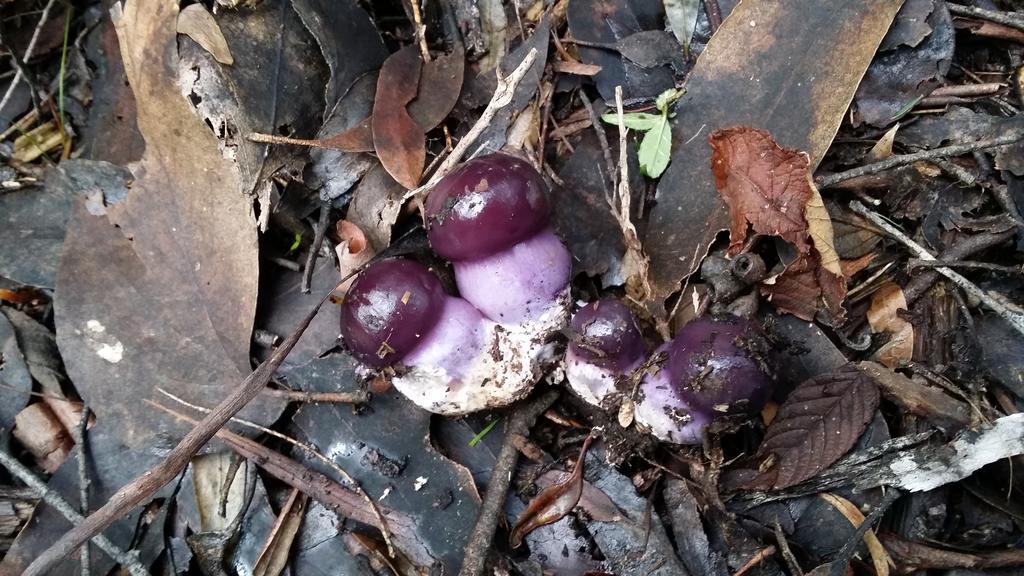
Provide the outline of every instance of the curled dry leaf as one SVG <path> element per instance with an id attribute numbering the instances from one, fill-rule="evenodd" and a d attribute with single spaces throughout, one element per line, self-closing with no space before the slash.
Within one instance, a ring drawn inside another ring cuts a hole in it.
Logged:
<path id="1" fill-rule="evenodd" d="M 889 565 L 893 562 L 873 531 L 869 529 L 864 535 L 863 539 L 871 556 L 873 566 L 877 576 L 889 576 Z M 818 494 L 821 498 L 838 510 L 856 529 L 865 521 L 865 517 L 855 504 L 846 499 L 828 492 Z"/>
<path id="2" fill-rule="evenodd" d="M 177 23 L 177 32 L 188 36 L 214 57 L 220 64 L 231 65 L 234 61 L 224 35 L 211 13 L 201 4 L 192 4 L 182 9 L 178 16 Z"/>
<path id="3" fill-rule="evenodd" d="M 398 182 L 409 189 L 415 188 L 423 171 L 426 156 L 425 137 L 420 127 L 410 115 L 406 106 L 416 98 L 422 62 L 415 46 L 408 46 L 391 55 L 384 63 L 378 76 L 376 94 L 374 101 L 372 125 L 374 148 L 387 172 Z"/>
<path id="4" fill-rule="evenodd" d="M 826 308 L 833 316 L 842 317 L 842 302 L 846 292 L 846 282 L 834 244 L 834 234 L 830 217 L 809 173 L 810 160 L 807 154 L 795 150 L 781 148 L 766 131 L 741 126 L 716 131 L 711 135 L 712 167 L 716 186 L 729 209 L 730 221 L 730 253 L 737 254 L 747 240 L 748 223 L 757 234 L 780 237 L 795 247 L 796 255 L 784 272 L 762 288 L 778 309 L 810 320 L 820 308 Z"/>
<path id="5" fill-rule="evenodd" d="M 73 442 L 71 436 L 54 413 L 46 403 L 38 402 L 27 407 L 17 414 L 12 434 L 33 456 L 37 464 L 47 473 L 52 473 L 58 469 L 70 452 L 73 446 Z"/>
<path id="6" fill-rule="evenodd" d="M 872 295 L 871 304 L 867 312 L 867 319 L 873 333 L 887 333 L 890 339 L 874 354 L 874 358 L 884 365 L 891 368 L 897 366 L 902 361 L 906 361 L 911 359 L 914 347 L 914 332 L 912 324 L 899 316 L 899 310 L 907 311 L 909 307 L 902 289 L 896 284 L 891 282 L 883 285 Z"/>
<path id="7" fill-rule="evenodd" d="M 807 380 L 798 386 L 780 407 L 777 416 L 768 429 L 753 462 L 759 474 L 743 483 L 750 489 L 784 489 L 813 477 L 843 456 L 856 442 L 872 418 L 879 401 L 879 392 L 872 380 L 856 368 L 848 365 L 836 371 Z"/>
<path id="8" fill-rule="evenodd" d="M 556 522 L 570 512 L 578 504 L 583 493 L 583 480 L 584 460 L 593 438 L 589 435 L 584 442 L 572 473 L 565 477 L 562 481 L 549 486 L 531 500 L 527 508 L 520 517 L 513 528 L 510 537 L 510 541 L 513 548 L 518 548 L 522 543 L 523 537 L 536 528 Z"/>
<path id="9" fill-rule="evenodd" d="M 340 277 L 344 278 L 372 259 L 376 251 L 363 232 L 357 225 L 347 220 L 339 220 L 335 226 L 335 231 L 337 243 L 335 249 L 338 259 Z M 347 291 L 355 279 L 354 275 L 339 286 L 339 291 Z"/>
<path id="10" fill-rule="evenodd" d="M 605 493 L 588 481 L 582 480 L 582 492 L 578 504 L 581 509 L 586 512 L 590 519 L 601 522 L 614 522 L 622 520 L 622 515 L 615 504 Z M 553 470 L 549 470 L 536 479 L 536 484 L 544 490 L 559 483 L 563 478 L 564 474 Z"/>
<path id="11" fill-rule="evenodd" d="M 271 536 L 267 541 L 259 556 L 253 569 L 253 576 L 278 576 L 288 564 L 290 551 L 304 517 L 308 496 L 297 489 L 293 488 L 275 523 Z"/>

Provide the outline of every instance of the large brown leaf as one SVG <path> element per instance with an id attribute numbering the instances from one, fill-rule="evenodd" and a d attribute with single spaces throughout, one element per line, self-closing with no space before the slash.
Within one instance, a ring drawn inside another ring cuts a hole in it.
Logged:
<path id="1" fill-rule="evenodd" d="M 854 367 L 848 366 L 839 370 L 810 379 L 799 385 L 781 406 L 754 458 L 759 474 L 745 482 L 745 487 L 753 489 L 784 489 L 813 477 L 843 456 L 856 442 L 872 418 L 879 401 L 879 392 L 872 380 Z"/>
<path id="2" fill-rule="evenodd" d="M 678 289 L 681 280 L 696 268 L 716 234 L 729 225 L 727 209 L 714 190 L 712 173 L 708 170 L 711 150 L 704 137 L 717 129 L 737 125 L 749 125 L 769 131 L 784 146 L 807 151 L 812 169 L 821 160 L 840 124 L 862 76 L 903 0 L 888 0 L 866 3 L 859 0 L 846 0 L 824 3 L 808 0 L 795 0 L 787 2 L 742 2 L 724 22 L 698 60 L 687 82 L 687 93 L 677 102 L 673 124 L 673 159 L 660 182 L 644 245 L 651 262 L 653 297 L 659 301 Z"/>

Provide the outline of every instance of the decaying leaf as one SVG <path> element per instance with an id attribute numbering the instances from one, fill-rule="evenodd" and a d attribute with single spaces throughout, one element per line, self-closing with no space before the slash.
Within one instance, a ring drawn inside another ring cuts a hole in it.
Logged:
<path id="1" fill-rule="evenodd" d="M 879 401 L 879 392 L 872 380 L 854 367 L 848 366 L 839 370 L 813 378 L 802 383 L 789 395 L 779 409 L 778 415 L 768 428 L 765 437 L 754 458 L 759 474 L 745 484 L 751 489 L 783 489 L 813 477 L 836 461 L 853 446 L 872 418 Z"/>
<path id="2" fill-rule="evenodd" d="M 885 333 L 889 335 L 889 340 L 873 356 L 884 365 L 891 368 L 911 359 L 914 348 L 914 332 L 912 324 L 899 316 L 901 310 L 905 312 L 909 307 L 902 289 L 897 284 L 890 282 L 885 284 L 872 294 L 871 304 L 867 312 L 867 318 L 873 333 Z"/>
<path id="3" fill-rule="evenodd" d="M 290 493 L 288 499 L 282 508 L 270 537 L 266 543 L 257 560 L 253 570 L 253 576 L 278 576 L 287 565 L 291 548 L 303 519 L 307 500 L 307 495 L 293 488 Z"/>
<path id="4" fill-rule="evenodd" d="M 663 0 L 667 20 L 673 33 L 682 46 L 688 51 L 701 7 L 700 0 Z"/>
<path id="5" fill-rule="evenodd" d="M 4 314 L 0 314 L 0 381 L 3 385 L 0 389 L 0 427 L 4 432 L 9 431 L 14 424 L 16 415 L 24 408 L 31 398 L 30 394 L 33 385 L 32 378 L 24 355 L 19 347 L 14 329 Z"/>
<path id="6" fill-rule="evenodd" d="M 868 4 L 857 0 L 821 3 L 810 0 L 797 0 L 779 3 L 741 2 L 723 23 L 697 61 L 687 81 L 687 91 L 677 103 L 673 123 L 673 159 L 658 185 L 657 201 L 651 213 L 643 248 L 651 259 L 653 297 L 657 302 L 678 290 L 681 280 L 697 267 L 719 231 L 728 227 L 729 219 L 725 205 L 714 190 L 714 180 L 709 168 L 711 151 L 704 138 L 716 129 L 745 124 L 769 131 L 784 146 L 807 151 L 812 169 L 822 158 L 843 119 L 861 77 L 903 0 L 885 0 Z"/>
<path id="7" fill-rule="evenodd" d="M 393 178 L 408 189 L 415 188 L 423 171 L 426 156 L 425 137 L 421 128 L 410 115 L 406 107 L 416 97 L 422 62 L 415 46 L 407 46 L 390 56 L 383 65 L 377 80 L 376 96 L 374 100 L 372 124 L 374 147 L 384 167 Z"/>
<path id="8" fill-rule="evenodd" d="M 583 491 L 583 473 L 585 456 L 594 436 L 588 436 L 582 446 L 573 471 L 559 482 L 544 489 L 531 500 L 527 508 L 518 519 L 510 534 L 510 541 L 513 548 L 518 548 L 522 543 L 523 537 L 535 528 L 553 523 L 570 513 L 579 502 Z"/>
<path id="9" fill-rule="evenodd" d="M 224 35 L 213 16 L 202 4 L 193 4 L 183 8 L 179 14 L 177 21 L 177 32 L 188 36 L 214 57 L 220 64 L 231 65 L 234 61 Z"/>
<path id="10" fill-rule="evenodd" d="M 67 457 L 74 445 L 70 435 L 56 416 L 45 403 L 37 402 L 20 411 L 15 419 L 15 424 L 12 434 L 29 452 L 34 458 L 38 466 L 48 473 L 52 473 L 58 469 Z"/>
<path id="11" fill-rule="evenodd" d="M 949 68 L 953 56 L 955 33 L 948 9 L 943 2 L 934 2 L 934 7 L 927 16 L 925 24 L 930 30 L 926 37 L 914 47 L 904 46 L 880 54 L 866 71 L 856 93 L 855 119 L 880 127 L 887 126 L 906 112 L 922 97 L 929 93 L 940 84 Z M 926 6 L 920 12 L 928 12 Z"/>
<path id="12" fill-rule="evenodd" d="M 868 549 L 877 576 L 889 576 L 889 567 L 892 561 L 887 552 L 872 530 L 868 530 L 864 535 L 863 539 Z M 853 503 L 846 499 L 831 493 L 825 492 L 818 495 L 843 514 L 856 529 L 866 520 L 863 514 Z"/>
<path id="13" fill-rule="evenodd" d="M 809 173 L 809 159 L 807 154 L 780 147 L 767 132 L 745 127 L 736 127 L 716 131 L 711 135 L 712 165 L 716 185 L 729 209 L 731 226 L 729 251 L 734 254 L 738 253 L 746 242 L 748 225 L 758 234 L 780 237 L 795 247 L 796 253 L 782 273 L 764 284 L 762 288 L 778 309 L 808 320 L 821 308 L 829 310 L 833 316 L 840 317 L 847 284 L 834 245 L 834 235 L 830 217 Z"/>

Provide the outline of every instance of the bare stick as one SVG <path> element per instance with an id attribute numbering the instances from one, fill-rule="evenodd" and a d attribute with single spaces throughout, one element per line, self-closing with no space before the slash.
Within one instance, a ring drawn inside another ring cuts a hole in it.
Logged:
<path id="1" fill-rule="evenodd" d="M 351 392 L 308 392 L 300 390 L 284 390 L 267 388 L 260 392 L 264 395 L 271 396 L 294 402 L 309 403 L 339 403 L 362 404 L 369 401 L 370 396 L 367 391 L 359 390 Z"/>
<path id="2" fill-rule="evenodd" d="M 319 310 L 330 297 L 333 288 L 321 300 L 302 320 L 296 329 L 270 357 L 243 380 L 221 403 L 187 434 L 167 455 L 164 460 L 119 490 L 103 506 L 76 525 L 36 558 L 26 569 L 22 576 L 41 576 L 46 573 L 85 542 L 152 497 L 160 488 L 176 479 L 177 475 L 187 466 L 191 459 L 229 420 L 261 391 L 296 344 Z"/>
<path id="3" fill-rule="evenodd" d="M 941 266 L 935 269 L 969 294 L 977 298 L 1007 322 L 1020 333 L 1024 336 L 1024 310 L 1007 301 L 1002 297 L 983 290 L 957 272 L 946 266 Z M 868 209 L 858 201 L 854 201 L 849 204 L 853 211 L 863 216 L 914 252 L 919 259 L 926 261 L 936 261 L 935 257 L 923 247 L 914 241 L 892 224 L 876 213 Z"/>
<path id="4" fill-rule="evenodd" d="M 499 75 L 497 88 L 491 100 L 475 124 L 459 142 L 430 178 L 427 183 L 406 193 L 403 199 L 403 203 L 413 197 L 422 195 L 434 187 L 446 174 L 450 172 L 466 153 L 476 140 L 489 126 L 497 112 L 512 102 L 516 89 L 523 78 L 536 60 L 538 53 L 534 47 L 526 56 L 513 72 L 506 77 L 500 77 L 500 66 L 497 70 Z"/>
<path id="5" fill-rule="evenodd" d="M 624 122 L 622 87 L 617 85 L 615 91 L 619 138 L 619 177 L 611 208 L 618 222 L 623 234 L 626 247 L 626 253 L 623 258 L 624 267 L 629 272 L 626 280 L 627 292 L 636 302 L 643 302 L 647 300 L 651 292 L 648 276 L 649 268 L 649 259 L 644 253 L 635 227 L 631 220 L 631 190 L 629 182 L 627 136 L 628 130 Z"/>
<path id="6" fill-rule="evenodd" d="M 90 482 L 88 471 L 86 440 L 90 411 L 87 405 L 83 404 L 81 419 L 76 431 L 74 439 L 79 448 L 77 463 L 78 467 L 80 502 L 81 513 L 86 516 L 89 512 L 89 494 Z M 88 542 L 83 545 L 80 556 L 81 576 L 89 576 L 91 564 L 90 546 Z"/>
<path id="7" fill-rule="evenodd" d="M 932 160 L 936 158 L 955 156 L 1014 143 L 1024 139 L 1024 131 L 1016 130 L 995 138 L 979 140 L 975 142 L 947 146 L 910 154 L 892 156 L 877 162 L 842 172 L 826 175 L 816 179 L 819 189 L 824 189 L 849 179 L 881 172 L 893 168 L 924 160 Z"/>
<path id="8" fill-rule="evenodd" d="M 1018 266 L 1004 266 L 985 262 L 961 261 L 925 260 L 916 258 L 912 258 L 908 260 L 908 268 L 923 267 L 933 268 L 940 267 L 958 268 L 969 269 L 978 269 L 1009 274 L 1021 274 L 1024 270 Z"/>
<path id="9" fill-rule="evenodd" d="M 589 116 L 590 122 L 594 129 L 604 157 L 606 168 L 608 172 L 607 179 L 601 179 L 605 184 L 606 196 L 611 197 L 614 192 L 608 192 L 607 180 L 611 182 L 611 186 L 614 188 L 616 179 L 615 174 L 615 167 L 607 137 L 603 126 L 590 100 L 582 89 L 579 93 L 581 99 Z"/>
<path id="10" fill-rule="evenodd" d="M 978 18 L 1012 27 L 1020 30 L 1024 30 L 1024 15 L 1013 12 L 1005 12 L 989 10 L 971 6 L 960 5 L 947 2 L 946 4 L 950 12 L 957 15 Z"/>
<path id="11" fill-rule="evenodd" d="M 322 201 L 321 204 L 319 218 L 314 230 L 314 239 L 308 253 L 301 281 L 300 291 L 304 294 L 310 293 L 310 286 L 318 255 L 323 244 L 329 222 L 331 203 L 330 201 Z"/>
<path id="12" fill-rule="evenodd" d="M 430 62 L 431 60 L 426 38 L 426 27 L 422 22 L 422 17 L 420 4 L 420 0 L 411 0 L 411 4 L 414 20 L 415 30 L 415 34 L 418 40 L 421 55 L 424 62 Z"/>
<path id="13" fill-rule="evenodd" d="M 29 60 L 33 54 L 42 30 L 49 17 L 49 13 L 57 0 L 49 0 L 41 13 L 40 19 L 35 29 L 22 59 L 25 63 Z M 23 71 L 21 66 L 16 66 L 17 71 L 2 99 L 0 99 L 0 113 L 7 105 L 15 90 L 24 77 Z M 18 56 L 12 53 L 12 57 L 17 62 Z"/>
<path id="14" fill-rule="evenodd" d="M 56 492 L 52 490 L 30 470 L 22 464 L 6 450 L 0 449 L 0 463 L 16 477 L 40 495 L 44 502 L 51 506 L 64 516 L 68 521 L 77 524 L 82 523 L 85 519 L 75 508 Z M 137 552 L 127 552 L 101 534 L 92 537 L 92 541 L 111 558 L 128 569 L 129 573 L 135 576 L 149 576 L 149 572 L 137 558 Z"/>
<path id="15" fill-rule="evenodd" d="M 476 524 L 465 549 L 463 564 L 458 576 L 481 576 L 484 572 L 486 560 L 499 520 L 503 516 L 504 504 L 519 454 L 514 441 L 516 435 L 527 436 L 536 419 L 553 404 L 558 397 L 558 390 L 550 390 L 536 398 L 518 407 L 506 426 L 504 442 L 495 462 Z"/>

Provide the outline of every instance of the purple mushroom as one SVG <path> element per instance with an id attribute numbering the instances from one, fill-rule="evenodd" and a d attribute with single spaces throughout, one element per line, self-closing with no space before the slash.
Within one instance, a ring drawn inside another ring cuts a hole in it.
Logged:
<path id="1" fill-rule="evenodd" d="M 428 195 L 424 208 L 429 240 L 436 253 L 452 262 L 460 294 L 491 320 L 503 324 L 538 322 L 546 328 L 563 325 L 567 307 L 571 262 L 569 252 L 549 226 L 549 208 L 544 180 L 530 164 L 511 155 L 495 153 L 465 162 L 442 179 Z"/>
<path id="2" fill-rule="evenodd" d="M 566 378 L 574 392 L 589 403 L 600 406 L 608 395 L 616 390 L 616 381 L 630 374 L 641 365 L 647 354 L 647 347 L 631 310 L 617 299 L 607 298 L 586 305 L 573 316 L 571 323 L 570 341 L 566 355 Z"/>
<path id="3" fill-rule="evenodd" d="M 642 382 L 635 413 L 636 421 L 663 440 L 683 444 L 701 443 L 707 425 L 719 415 L 753 414 L 760 409 L 768 398 L 774 385 L 767 362 L 767 344 L 759 326 L 751 321 L 735 317 L 705 318 L 693 321 L 682 328 L 673 340 L 657 350 L 667 358 L 657 371 L 652 371 Z"/>
<path id="4" fill-rule="evenodd" d="M 391 259 L 372 264 L 360 275 L 347 294 L 341 308 L 341 333 L 344 343 L 353 355 L 371 367 L 393 366 L 398 374 L 391 380 L 397 389 L 421 407 L 436 413 L 455 415 L 505 405 L 527 395 L 542 370 L 542 364 L 552 360 L 553 346 L 529 333 L 500 325 L 486 318 L 469 301 L 446 294 L 438 278 L 425 266 L 409 260 Z"/>

